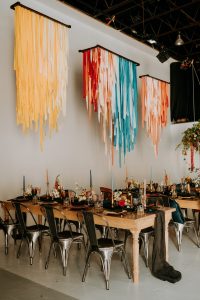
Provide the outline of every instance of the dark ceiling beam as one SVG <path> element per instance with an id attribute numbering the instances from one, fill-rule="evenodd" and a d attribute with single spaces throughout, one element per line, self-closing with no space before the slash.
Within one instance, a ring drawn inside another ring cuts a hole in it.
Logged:
<path id="1" fill-rule="evenodd" d="M 184 45 L 187 45 L 191 43 L 195 43 L 193 44 L 200 42 L 200 38 L 196 38 L 198 39 L 192 40 L 192 39 L 188 41 L 184 42 Z"/>
<path id="2" fill-rule="evenodd" d="M 200 22 L 196 22 L 198 23 L 194 23 L 180 27 L 176 28 L 173 28 L 172 30 L 165 32 L 162 33 L 158 35 L 158 37 L 162 37 L 170 34 L 176 32 L 183 31 L 181 30 L 186 29 L 197 26 L 200 26 Z"/>
<path id="3" fill-rule="evenodd" d="M 117 16 L 118 16 L 125 13 L 125 12 L 130 11 L 130 10 L 135 8 L 138 7 L 138 3 L 130 6 L 129 6 L 122 10 L 120 10 L 114 13 L 116 17 Z M 148 0 L 147 0 L 143 2 L 144 4 L 150 1 Z"/>
<path id="4" fill-rule="evenodd" d="M 175 6 L 173 9 L 167 10 L 164 12 L 160 14 L 154 15 L 146 19 L 145 18 L 145 23 L 148 22 L 149 22 L 155 19 L 159 19 L 164 16 L 173 12 L 179 10 L 183 8 L 185 8 L 192 5 L 197 2 L 199 2 L 199 0 L 196 0 L 192 1 L 183 5 L 179 5 L 181 6 L 175 8 Z M 136 26 L 137 26 L 143 23 L 143 21 L 141 21 L 139 22 L 133 25 Z M 141 8 L 141 4 L 137 4 L 140 6 Z"/>
<path id="5" fill-rule="evenodd" d="M 181 8 L 180 10 L 182 14 L 184 14 L 188 19 L 194 23 L 197 23 L 197 21 L 187 13 Z M 179 8 L 174 2 L 170 1 L 171 5 L 172 5 L 176 8 Z"/>
<path id="6" fill-rule="evenodd" d="M 126 0 L 124 1 L 123 1 L 117 4 L 113 5 L 107 9 L 104 10 L 100 10 L 99 13 L 97 13 L 94 17 L 96 18 L 102 15 L 111 13 L 117 9 L 121 8 L 121 7 L 125 6 L 125 5 L 130 3 L 134 1 L 132 0 Z M 136 6 L 135 4 L 134 7 Z"/>
<path id="7" fill-rule="evenodd" d="M 95 13 L 93 15 L 91 12 L 87 12 L 82 9 L 82 11 L 92 17 L 98 19 L 96 20 L 100 21 L 105 24 L 106 23 L 102 21 L 95 17 L 97 13 L 101 12 L 100 10 L 92 6 L 85 1 L 83 0 L 78 0 L 76 1 L 89 9 Z M 123 27 L 128 26 L 126 25 L 120 21 L 119 20 L 115 20 L 115 24 L 119 24 L 119 26 Z M 109 18 L 111 16 L 109 15 L 104 14 L 105 17 Z M 121 28 L 118 28 L 112 27 L 117 30 L 121 30 Z M 70 4 L 74 7 L 78 7 L 76 6 L 72 4 Z M 66 2 L 64 1 L 67 5 L 67 0 Z M 63 0 L 60 1 L 63 2 Z M 80 7 L 79 10 L 81 10 Z M 127 0 L 130 1 L 132 0 Z"/>

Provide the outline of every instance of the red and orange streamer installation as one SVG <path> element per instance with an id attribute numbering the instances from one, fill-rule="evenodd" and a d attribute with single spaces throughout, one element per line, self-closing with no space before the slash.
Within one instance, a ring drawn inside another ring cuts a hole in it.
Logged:
<path id="1" fill-rule="evenodd" d="M 112 162 L 114 161 L 114 147 L 119 153 L 119 164 L 121 167 L 122 154 L 125 159 L 126 153 L 131 151 L 134 147 L 136 139 L 137 131 L 137 84 L 136 63 L 126 59 L 100 47 L 99 46 L 83 51 L 83 97 L 86 101 L 87 108 L 90 116 L 93 110 L 98 113 L 98 118 L 102 131 L 102 135 L 105 146 L 106 153 Z"/>
<path id="2" fill-rule="evenodd" d="M 151 77 L 145 76 L 140 77 L 142 81 L 141 90 L 142 112 L 142 125 L 144 129 L 145 124 L 147 132 L 151 139 L 154 146 L 155 155 L 158 156 L 158 145 L 160 140 L 161 130 L 162 128 L 166 127 L 167 123 L 167 115 L 169 104 L 169 83 L 155 79 Z"/>

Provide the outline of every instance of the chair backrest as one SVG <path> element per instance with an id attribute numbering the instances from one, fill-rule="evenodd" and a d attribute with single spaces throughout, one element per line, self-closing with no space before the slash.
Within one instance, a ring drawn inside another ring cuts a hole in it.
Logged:
<path id="1" fill-rule="evenodd" d="M 58 241 L 58 232 L 56 222 L 55 212 L 57 211 L 61 218 L 65 220 L 65 227 L 67 224 L 68 230 L 68 231 L 70 234 L 73 239 L 73 236 L 72 229 L 70 223 L 65 215 L 62 210 L 56 207 L 54 207 L 51 205 L 44 204 L 42 205 L 41 206 L 41 210 L 47 220 L 47 221 L 49 225 L 49 229 L 51 237 L 54 241 Z"/>
<path id="2" fill-rule="evenodd" d="M 92 212 L 84 211 L 83 210 L 84 224 L 85 224 L 88 236 L 91 248 L 95 248 L 94 249 L 98 248 L 98 244 L 96 234 L 95 224 L 94 221 L 94 217 Z"/>
<path id="3" fill-rule="evenodd" d="M 185 223 L 185 219 L 182 212 L 180 207 L 178 203 L 175 201 L 177 200 L 169 199 L 170 207 L 177 209 L 173 212 L 172 213 L 172 217 L 173 221 L 179 223 L 183 224 Z"/>
<path id="4" fill-rule="evenodd" d="M 100 191 L 103 195 L 103 199 L 106 200 L 107 199 L 108 200 L 112 200 L 112 189 L 104 187 L 100 187 Z"/>
<path id="5" fill-rule="evenodd" d="M 7 219 L 8 217 L 9 221 L 10 221 L 14 224 L 16 223 L 9 210 L 6 202 L 4 201 L 0 201 L 0 205 L 1 205 L 4 211 L 5 215 L 5 219 Z M 4 222 L 2 218 L 0 216 L 0 220 L 3 222 Z"/>
<path id="6" fill-rule="evenodd" d="M 41 210 L 45 217 L 49 225 L 49 229 L 51 237 L 54 241 L 57 240 L 58 240 L 58 234 L 57 230 L 56 221 L 54 217 L 53 207 L 50 205 L 41 205 Z"/>
<path id="7" fill-rule="evenodd" d="M 18 221 L 20 226 L 19 227 L 20 232 L 24 235 L 27 232 L 26 221 L 24 217 L 24 213 L 28 214 L 30 215 L 32 220 L 35 226 L 36 224 L 37 226 L 37 222 L 35 218 L 32 213 L 27 206 L 19 202 L 15 201 L 12 202 L 12 203 L 15 209 L 17 218 Z"/>

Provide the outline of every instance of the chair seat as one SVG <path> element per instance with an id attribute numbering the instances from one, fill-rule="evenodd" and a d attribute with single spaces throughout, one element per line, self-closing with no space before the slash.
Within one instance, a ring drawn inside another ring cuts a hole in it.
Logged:
<path id="1" fill-rule="evenodd" d="M 83 238 L 83 234 L 81 233 L 66 231 L 61 231 L 63 232 L 58 232 L 58 238 L 61 239 L 65 239 L 72 238 L 74 240 L 81 238 Z"/>
<path id="2" fill-rule="evenodd" d="M 27 230 L 30 231 L 45 231 L 49 230 L 48 226 L 42 225 L 43 224 L 39 224 L 37 225 L 27 226 Z"/>
<path id="3" fill-rule="evenodd" d="M 189 223 L 193 224 L 191 223 L 195 223 L 195 220 L 190 218 L 185 218 L 185 225 L 189 224 Z"/>
<path id="4" fill-rule="evenodd" d="M 99 248 L 103 248 L 114 247 L 113 244 L 113 243 L 112 239 L 106 238 L 102 238 L 98 239 L 98 244 Z M 118 240 L 114 240 L 115 247 L 122 247 L 124 244 L 124 242 Z"/>
<path id="5" fill-rule="evenodd" d="M 147 227 L 149 228 L 145 228 L 140 231 L 140 234 L 147 234 L 145 233 L 150 234 L 154 232 L 154 228 L 152 227 Z"/>

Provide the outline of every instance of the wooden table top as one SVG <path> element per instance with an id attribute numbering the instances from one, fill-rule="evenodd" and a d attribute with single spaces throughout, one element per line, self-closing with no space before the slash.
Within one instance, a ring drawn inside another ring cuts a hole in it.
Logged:
<path id="1" fill-rule="evenodd" d="M 181 208 L 195 209 L 200 210 L 200 199 L 198 198 L 179 198 L 179 196 L 176 200 L 179 204 Z"/>

